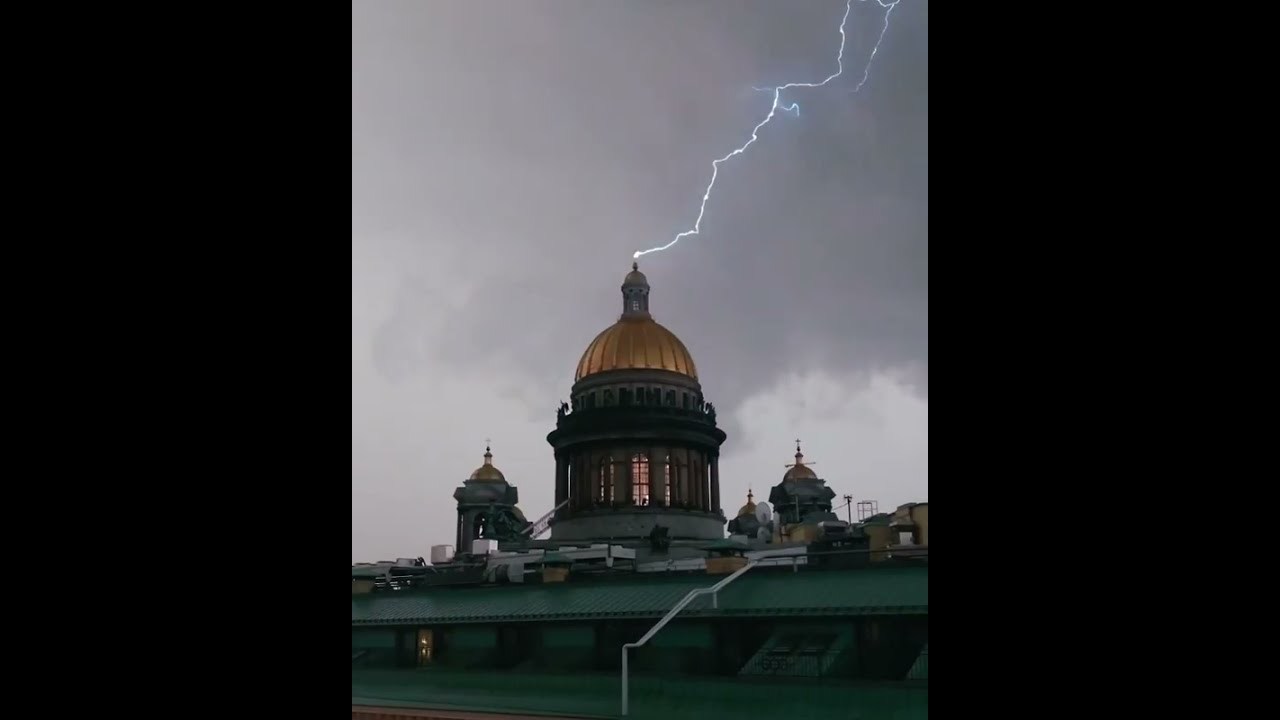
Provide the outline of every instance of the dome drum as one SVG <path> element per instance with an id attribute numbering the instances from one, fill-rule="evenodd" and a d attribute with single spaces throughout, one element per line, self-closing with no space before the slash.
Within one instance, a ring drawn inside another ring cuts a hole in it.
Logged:
<path id="1" fill-rule="evenodd" d="M 719 505 L 719 446 L 724 433 L 710 425 L 682 432 L 671 427 L 669 421 L 643 430 L 602 429 L 595 423 L 584 423 L 582 428 L 559 430 L 549 438 L 556 449 L 556 504 L 567 501 L 552 527 L 552 539 L 584 539 L 583 533 L 600 531 L 596 538 L 643 537 L 656 523 L 670 529 L 672 538 L 718 539 L 724 521 Z M 609 526 L 608 515 L 641 515 L 629 518 L 625 534 L 622 526 Z M 600 412 L 583 414 L 588 421 Z M 712 519 L 709 523 L 697 522 L 697 518 Z M 631 533 L 643 524 L 643 532 Z"/>
<path id="2" fill-rule="evenodd" d="M 714 448 L 724 443 L 725 433 L 716 427 L 714 411 L 685 410 L 677 408 L 645 408 L 620 406 L 565 412 L 558 417 L 556 429 L 547 435 L 548 443 L 558 449 L 584 442 L 631 439 L 640 440 L 668 440 Z"/>

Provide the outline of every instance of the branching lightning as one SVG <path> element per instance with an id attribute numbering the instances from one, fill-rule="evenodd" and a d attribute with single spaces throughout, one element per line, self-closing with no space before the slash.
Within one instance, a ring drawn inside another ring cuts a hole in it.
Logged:
<path id="1" fill-rule="evenodd" d="M 781 92 L 794 88 L 815 88 L 823 86 L 843 73 L 843 55 L 846 41 L 845 26 L 854 0 L 847 0 L 846 10 L 839 26 L 841 40 L 837 58 L 837 71 L 820 82 L 812 83 L 793 82 L 771 88 L 752 88 L 760 92 L 772 92 L 773 98 L 771 106 L 765 118 L 753 128 L 750 139 L 744 144 L 723 157 L 713 161 L 713 170 L 710 181 L 704 193 L 697 218 L 692 228 L 678 234 L 666 245 L 635 252 L 633 258 L 668 249 L 676 244 L 683 238 L 700 234 L 700 226 L 706 210 L 706 206 L 717 178 L 720 165 L 732 158 L 743 153 L 759 139 L 758 134 L 774 117 L 778 110 L 792 112 L 799 118 L 799 105 L 793 101 L 790 105 L 781 105 Z M 851 92 L 857 93 L 868 80 L 871 65 L 888 28 L 890 14 L 900 0 L 875 0 L 885 11 L 883 26 L 867 61 L 862 78 Z M 864 3 L 868 0 L 857 0 Z"/>

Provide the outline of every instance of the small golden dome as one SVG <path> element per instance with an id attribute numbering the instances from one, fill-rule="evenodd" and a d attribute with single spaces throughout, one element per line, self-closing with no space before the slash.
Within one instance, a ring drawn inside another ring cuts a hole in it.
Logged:
<path id="1" fill-rule="evenodd" d="M 604 371 L 630 369 L 659 369 L 675 372 L 697 380 L 696 366 L 687 348 L 672 332 L 651 318 L 641 317 L 628 317 L 622 319 L 596 336 L 583 353 L 575 374 L 575 381 Z"/>
<path id="2" fill-rule="evenodd" d="M 484 464 L 478 468 L 470 475 L 469 480 L 477 482 L 506 482 L 504 474 L 492 464 L 492 454 L 489 446 L 486 446 L 486 451 L 484 455 Z"/>
<path id="3" fill-rule="evenodd" d="M 749 488 L 749 492 L 747 498 L 747 503 L 741 507 L 737 514 L 737 517 L 743 517 L 751 515 L 754 515 L 757 506 L 754 502 L 752 492 Z"/>
<path id="4" fill-rule="evenodd" d="M 801 451 L 799 439 L 797 443 L 795 458 L 795 463 L 791 465 L 783 477 L 783 481 L 789 481 L 807 479 L 818 479 L 818 477 L 812 469 L 804 464 L 804 457 Z"/>

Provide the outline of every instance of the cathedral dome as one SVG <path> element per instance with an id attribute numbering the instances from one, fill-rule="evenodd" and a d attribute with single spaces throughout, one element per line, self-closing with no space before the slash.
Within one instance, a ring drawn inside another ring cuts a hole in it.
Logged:
<path id="1" fill-rule="evenodd" d="M 575 381 L 599 373 L 615 370 L 645 369 L 666 370 L 697 380 L 696 366 L 689 352 L 681 340 L 665 327 L 653 320 L 648 305 L 649 286 L 645 275 L 638 270 L 638 264 L 633 263 L 633 269 L 626 277 L 622 286 L 624 298 L 624 312 L 617 322 L 597 335 L 584 352 L 576 368 Z"/>
<path id="2" fill-rule="evenodd" d="M 697 373 L 693 359 L 682 341 L 666 328 L 650 318 L 624 318 L 602 332 L 588 345 L 577 366 L 575 381 L 604 371 L 630 369 L 658 369 L 672 371 L 697 380 Z"/>
<path id="3" fill-rule="evenodd" d="M 492 464 L 492 453 L 487 445 L 484 457 L 484 464 L 475 470 L 469 477 L 469 481 L 477 482 L 506 483 L 504 474 Z"/>
<path id="4" fill-rule="evenodd" d="M 754 516 L 757 506 L 754 502 L 752 493 L 750 489 L 747 498 L 747 503 L 739 509 L 736 517 Z"/>

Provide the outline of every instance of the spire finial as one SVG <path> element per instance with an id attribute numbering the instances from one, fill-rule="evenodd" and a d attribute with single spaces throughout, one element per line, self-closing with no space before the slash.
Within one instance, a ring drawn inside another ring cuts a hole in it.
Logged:
<path id="1" fill-rule="evenodd" d="M 797 438 L 796 443 L 795 463 L 786 464 L 785 467 L 791 468 L 798 467 L 807 467 L 807 465 L 817 464 L 811 462 L 807 464 L 805 463 L 803 453 L 802 455 L 800 440 Z"/>
<path id="2" fill-rule="evenodd" d="M 492 464 L 492 455 L 490 446 L 491 442 L 489 438 L 486 438 L 486 445 L 484 457 L 484 462 L 487 466 Z"/>
<path id="3" fill-rule="evenodd" d="M 749 486 L 748 499 L 749 503 L 753 498 L 753 492 L 751 487 Z"/>
<path id="4" fill-rule="evenodd" d="M 638 263 L 637 261 L 633 261 L 632 268 L 633 271 L 638 271 Z"/>

